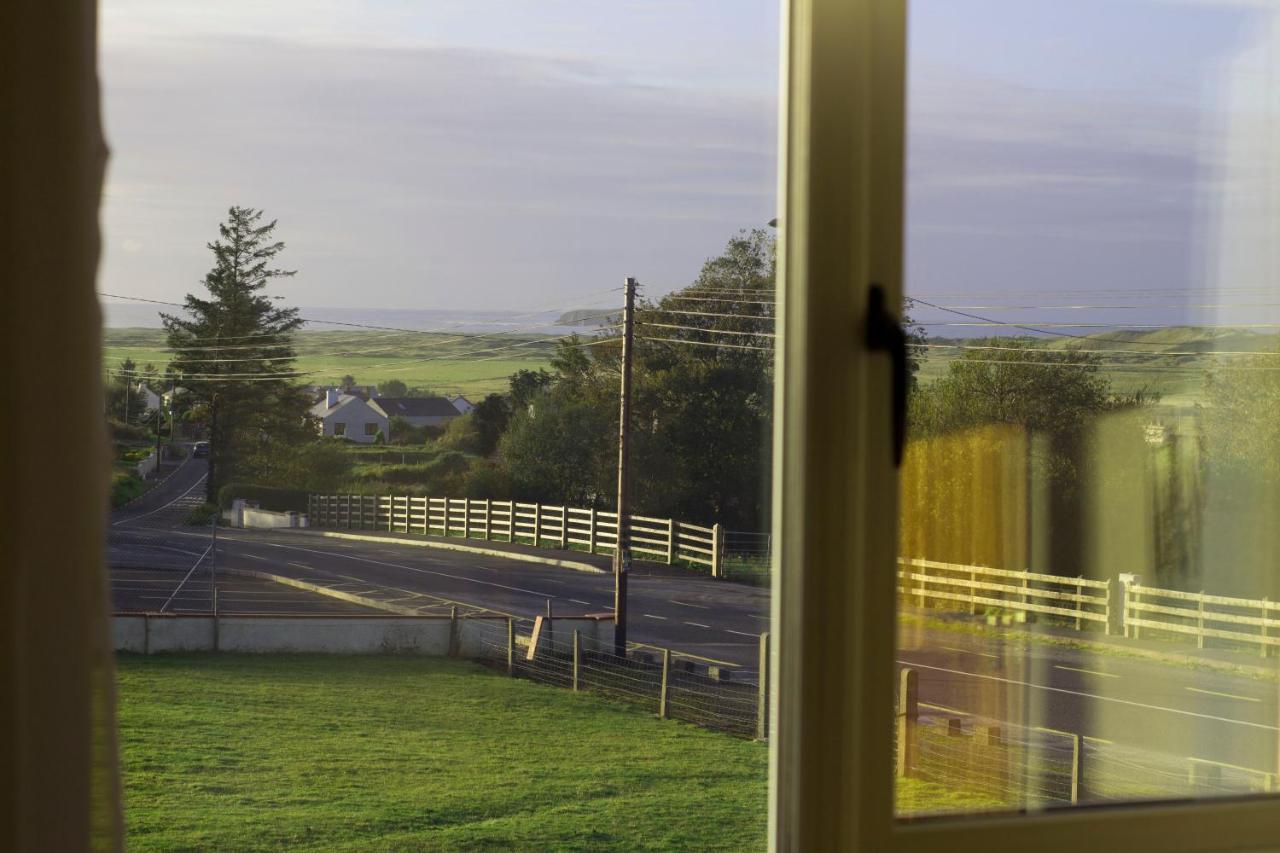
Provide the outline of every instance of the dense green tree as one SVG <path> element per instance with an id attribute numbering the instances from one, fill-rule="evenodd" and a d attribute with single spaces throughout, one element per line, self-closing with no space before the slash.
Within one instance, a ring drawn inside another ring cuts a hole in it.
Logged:
<path id="1" fill-rule="evenodd" d="M 477 436 L 477 451 L 480 455 L 489 456 L 494 452 L 502 435 L 505 431 L 509 422 L 511 412 L 507 401 L 501 394 L 489 394 L 483 400 L 476 404 L 468 416 L 474 425 Z"/>
<path id="2" fill-rule="evenodd" d="M 379 384 L 379 391 L 383 396 L 392 397 L 405 397 L 408 393 L 408 389 L 406 385 L 402 380 L 396 379 L 390 379 Z"/>
<path id="3" fill-rule="evenodd" d="M 753 231 L 734 236 L 721 255 L 709 260 L 691 286 L 656 302 L 642 302 L 638 307 L 633 399 L 633 500 L 638 512 L 724 523 L 742 529 L 764 529 L 768 519 L 774 317 L 774 244 L 767 232 Z M 499 446 L 499 454 L 508 466 L 512 490 L 517 497 L 604 507 L 612 506 L 616 493 L 617 430 L 620 347 L 617 338 L 601 343 L 572 337 L 559 343 L 551 363 L 553 373 L 524 371 L 512 378 L 510 425 Z"/>
<path id="4" fill-rule="evenodd" d="M 208 297 L 187 294 L 183 315 L 162 315 L 170 348 L 175 354 L 171 368 L 182 375 L 194 402 L 205 405 L 208 414 L 211 451 L 207 487 L 211 502 L 222 484 L 233 479 L 254 481 L 258 470 L 267 469 L 283 450 L 315 436 L 307 417 L 309 394 L 294 382 L 292 333 L 303 324 L 294 308 L 281 307 L 265 290 L 274 280 L 293 276 L 294 272 L 273 266 L 285 243 L 274 240 L 275 221 L 262 224 L 262 211 L 233 206 L 219 229 L 219 239 L 208 244 L 215 262 L 203 281 Z"/>

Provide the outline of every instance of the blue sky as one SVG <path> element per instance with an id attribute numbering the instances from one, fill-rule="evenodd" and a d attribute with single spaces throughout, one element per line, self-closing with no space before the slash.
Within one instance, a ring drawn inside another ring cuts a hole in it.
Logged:
<path id="1" fill-rule="evenodd" d="M 260 206 L 277 218 L 298 276 L 283 291 L 293 304 L 422 308 L 519 308 L 575 301 L 634 274 L 655 294 L 684 285 L 737 229 L 759 226 L 775 214 L 778 7 L 762 0 L 620 2 L 481 0 L 421 3 L 402 0 L 179 3 L 168 0 L 102 0 L 102 61 L 107 133 L 113 150 L 104 215 L 103 290 L 163 299 L 178 297 L 197 283 L 210 262 L 204 245 L 229 204 Z M 912 292 L 949 299 L 975 293 L 1052 294 L 1078 289 L 1184 288 L 1217 285 L 1225 192 L 1232 110 L 1241 111 L 1241 56 L 1269 56 L 1267 3 L 1230 0 L 914 0 L 911 16 L 908 272 Z"/>

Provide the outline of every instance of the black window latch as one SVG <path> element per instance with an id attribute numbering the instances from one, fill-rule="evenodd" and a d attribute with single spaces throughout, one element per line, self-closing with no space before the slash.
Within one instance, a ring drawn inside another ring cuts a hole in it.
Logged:
<path id="1" fill-rule="evenodd" d="M 887 308 L 885 291 L 881 285 L 873 283 L 869 291 L 866 334 L 867 345 L 870 350 L 888 352 L 892 362 L 892 416 L 894 465 L 900 467 L 903 457 L 906 433 L 908 372 L 907 367 L 907 336 L 900 322 Z"/>

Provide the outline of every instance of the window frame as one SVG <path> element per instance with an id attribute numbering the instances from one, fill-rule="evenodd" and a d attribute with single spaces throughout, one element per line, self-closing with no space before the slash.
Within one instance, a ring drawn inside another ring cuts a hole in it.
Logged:
<path id="1" fill-rule="evenodd" d="M 860 655 L 858 650 L 895 648 L 896 583 L 892 573 L 872 569 L 895 563 L 898 522 L 898 477 L 890 458 L 890 370 L 887 357 L 867 350 L 862 332 L 870 283 L 883 284 L 892 306 L 902 304 L 907 0 L 783 0 L 778 245 L 780 343 L 775 395 L 774 556 L 772 665 L 779 676 L 771 703 L 770 849 L 779 850 L 847 849 L 907 853 L 1007 849 L 1074 852 L 1098 844 L 1131 852 L 1254 849 L 1280 844 L 1280 803 L 1269 797 L 1078 807 L 1037 813 L 898 821 L 894 818 L 891 755 L 893 654 Z"/>
<path id="2" fill-rule="evenodd" d="M 346 429 L 347 425 L 346 421 L 340 422 L 335 421 L 333 425 L 333 435 L 336 437 L 346 437 Z"/>

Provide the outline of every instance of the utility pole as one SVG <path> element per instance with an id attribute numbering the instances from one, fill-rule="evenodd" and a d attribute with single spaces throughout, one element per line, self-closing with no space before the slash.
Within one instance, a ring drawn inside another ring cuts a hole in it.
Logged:
<path id="1" fill-rule="evenodd" d="M 620 396 L 617 516 L 617 538 L 613 562 L 615 585 L 614 607 L 615 625 L 615 654 L 620 657 L 625 656 L 627 645 L 627 582 L 631 564 L 629 488 L 630 483 L 629 460 L 631 387 L 634 344 L 634 300 L 637 283 L 634 278 L 627 277 L 624 286 L 625 295 L 621 363 Z"/>

